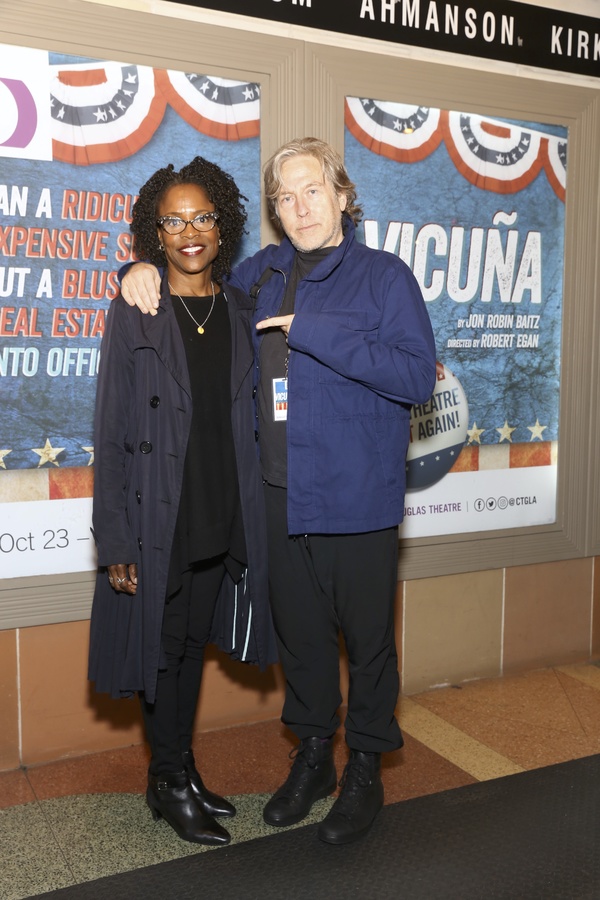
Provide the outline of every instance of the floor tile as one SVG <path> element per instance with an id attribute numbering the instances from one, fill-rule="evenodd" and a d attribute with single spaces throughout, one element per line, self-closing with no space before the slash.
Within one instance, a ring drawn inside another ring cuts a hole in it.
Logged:
<path id="1" fill-rule="evenodd" d="M 400 718 L 406 740 L 403 749 L 383 756 L 382 769 L 386 804 L 600 752 L 600 666 L 568 665 L 497 679 L 487 679 L 402 698 Z M 134 746 L 0 774 L 0 900 L 20 900 L 72 884 L 200 852 L 221 852 L 181 841 L 164 821 L 154 822 L 144 800 L 148 755 L 146 746 Z M 265 801 L 287 776 L 296 739 L 277 719 L 205 733 L 195 737 L 194 749 L 199 768 L 208 787 L 231 798 L 239 811 L 235 819 L 224 821 L 235 843 L 278 832 L 265 824 L 261 816 Z M 334 759 L 340 777 L 348 757 L 342 727 L 334 743 Z M 316 804 L 302 825 L 320 821 L 334 802 L 334 795 Z"/>
<path id="2" fill-rule="evenodd" d="M 30 802 L 35 800 L 35 796 L 24 769 L 17 769 L 17 770 L 0 773 L 0 809 Z"/>
<path id="3" fill-rule="evenodd" d="M 144 746 L 135 746 L 118 750 L 102 752 L 72 759 L 38 765 L 27 768 L 27 778 L 38 800 L 82 794 L 124 792 L 141 793 L 146 788 L 148 761 L 148 755 Z"/>
<path id="4" fill-rule="evenodd" d="M 534 768 L 597 753 L 600 749 L 598 741 L 588 736 L 555 671 L 547 669 L 521 675 L 471 683 L 459 689 L 451 688 L 414 696 L 412 700 L 443 718 L 459 729 L 525 769 Z"/>
<path id="5" fill-rule="evenodd" d="M 76 883 L 65 857 L 61 852 L 53 832 L 38 803 L 29 803 L 6 809 L 0 810 L 0 859 L 2 863 L 0 870 L 0 897 L 4 900 L 13 900 Z"/>
<path id="6" fill-rule="evenodd" d="M 382 762 L 382 779 L 384 786 L 386 804 L 393 803 L 474 783 L 478 780 L 452 761 L 404 730 L 404 746 L 402 750 L 395 753 L 385 755 Z"/>
<path id="7" fill-rule="evenodd" d="M 555 671 L 560 672 L 585 683 L 600 691 L 600 663 L 598 664 L 586 664 L 572 665 L 556 667 Z"/>
<path id="8" fill-rule="evenodd" d="M 522 771 L 521 767 L 489 747 L 483 742 L 472 738 L 462 730 L 446 722 L 441 715 L 436 715 L 408 698 L 404 698 L 402 703 L 401 724 L 404 729 L 431 749 L 456 765 L 479 781 L 500 777 Z"/>
<path id="9" fill-rule="evenodd" d="M 585 682 L 573 676 L 568 670 L 557 670 L 556 675 L 586 736 L 597 743 L 600 751 L 600 684 L 597 686 L 589 682 Z"/>

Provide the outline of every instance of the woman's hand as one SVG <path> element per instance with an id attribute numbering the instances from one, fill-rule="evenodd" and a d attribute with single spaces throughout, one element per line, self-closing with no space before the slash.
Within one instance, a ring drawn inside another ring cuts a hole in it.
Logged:
<path id="1" fill-rule="evenodd" d="M 109 582 L 115 591 L 127 593 L 131 595 L 135 595 L 137 590 L 137 564 L 117 564 L 108 566 L 107 569 Z"/>
<path id="2" fill-rule="evenodd" d="M 148 263 L 136 263 L 125 273 L 121 285 L 121 293 L 126 302 L 131 306 L 137 306 L 145 314 L 156 315 L 160 297 L 160 276 L 156 267 Z"/>

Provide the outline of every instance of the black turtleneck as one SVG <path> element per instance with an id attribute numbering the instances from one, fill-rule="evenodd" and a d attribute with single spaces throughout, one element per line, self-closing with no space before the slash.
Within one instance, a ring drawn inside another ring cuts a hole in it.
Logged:
<path id="1" fill-rule="evenodd" d="M 286 421 L 275 420 L 273 409 L 273 379 L 286 377 L 287 371 L 287 361 L 289 350 L 285 335 L 279 327 L 264 333 L 260 348 L 260 381 L 258 391 L 258 403 L 261 464 L 263 477 L 268 483 L 282 487 L 287 487 L 287 442 Z M 305 277 L 336 248 L 329 247 L 306 253 L 297 251 L 278 316 L 294 314 L 296 292 L 298 284 Z"/>

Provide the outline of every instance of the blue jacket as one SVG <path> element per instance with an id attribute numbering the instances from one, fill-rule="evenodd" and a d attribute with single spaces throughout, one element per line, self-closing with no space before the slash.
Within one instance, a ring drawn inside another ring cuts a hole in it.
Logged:
<path id="1" fill-rule="evenodd" d="M 392 253 L 370 249 L 356 240 L 354 224 L 345 216 L 343 242 L 297 286 L 295 316 L 288 337 L 289 348 L 287 441 L 288 445 L 288 533 L 358 533 L 395 526 L 403 520 L 405 485 L 405 460 L 410 437 L 410 406 L 427 402 L 434 389 L 436 357 L 432 326 L 418 285 L 408 266 Z M 259 292 L 253 321 L 278 314 L 296 251 L 286 237 L 280 245 L 270 245 L 235 268 L 230 282 L 248 292 L 268 267 L 275 271 Z M 255 382 L 260 376 L 258 365 L 259 333 L 255 333 Z"/>

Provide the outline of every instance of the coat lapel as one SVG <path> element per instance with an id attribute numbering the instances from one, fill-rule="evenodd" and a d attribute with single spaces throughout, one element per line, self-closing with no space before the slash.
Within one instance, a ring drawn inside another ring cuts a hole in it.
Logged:
<path id="1" fill-rule="evenodd" d="M 251 334 L 253 305 L 252 299 L 240 291 L 235 291 L 229 286 L 223 285 L 223 291 L 227 302 L 232 334 L 232 375 L 231 379 L 232 401 L 235 399 L 247 374 L 252 366 L 253 358 Z"/>
<path id="2" fill-rule="evenodd" d="M 184 346 L 171 302 L 169 288 L 164 277 L 161 287 L 161 298 L 156 316 L 145 315 L 141 316 L 141 331 L 148 344 L 154 349 L 164 366 L 187 394 L 191 397 L 191 389 Z"/>

